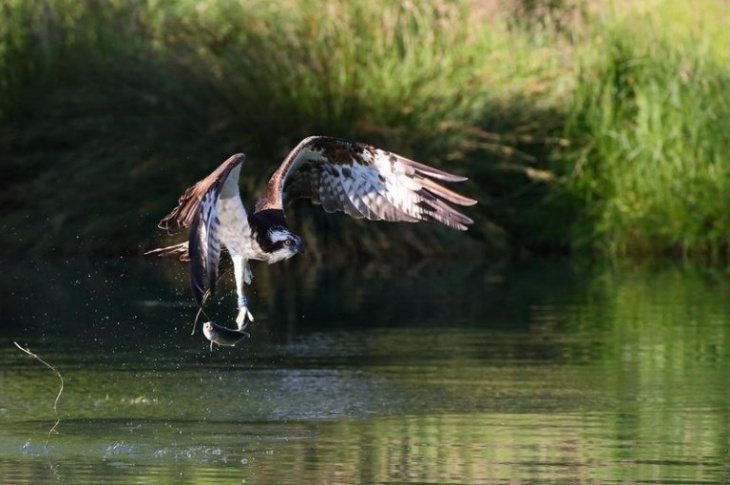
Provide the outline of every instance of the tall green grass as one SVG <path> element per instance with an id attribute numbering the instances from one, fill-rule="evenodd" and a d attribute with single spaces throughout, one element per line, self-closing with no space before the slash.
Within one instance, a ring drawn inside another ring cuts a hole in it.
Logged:
<path id="1" fill-rule="evenodd" d="M 364 140 L 459 173 L 469 172 L 477 182 L 462 189 L 474 195 L 485 194 L 492 182 L 492 166 L 504 157 L 502 135 L 524 132 L 521 123 L 539 114 L 539 91 L 546 91 L 540 76 L 550 62 L 534 62 L 527 37 L 491 19 L 475 17 L 465 5 L 438 1 L 401 5 L 384 2 L 205 2 L 147 3 L 131 7 L 125 2 L 12 2 L 10 8 L 43 19 L 29 22 L 15 13 L 27 41 L 19 58 L 41 65 L 45 76 L 28 76 L 21 89 L 43 97 L 29 105 L 7 97 L 3 113 L 16 113 L 0 130 L 0 150 L 12 170 L 11 189 L 0 196 L 18 209 L 6 219 L 5 244 L 26 251 L 45 253 L 137 251 L 154 243 L 154 222 L 173 205 L 178 193 L 236 149 L 251 155 L 242 189 L 248 203 L 289 148 L 304 136 L 319 133 Z M 393 255 L 474 250 L 497 247 L 505 242 L 503 232 L 494 224 L 485 206 L 472 214 L 478 220 L 470 239 L 425 224 L 416 228 L 367 224 L 306 210 L 297 215 L 298 230 L 308 234 L 316 253 L 319 245 L 345 253 L 374 253 L 388 248 Z M 48 55 L 41 55 L 47 31 L 53 38 Z"/>
<path id="2" fill-rule="evenodd" d="M 483 252 L 513 247 L 541 251 L 597 248 L 615 253 L 721 253 L 726 250 L 727 153 L 728 95 L 727 35 L 721 24 L 726 2 L 711 0 L 689 9 L 679 0 L 606 4 L 597 2 L 467 2 L 436 0 L 409 3 L 294 0 L 127 2 L 119 0 L 0 0 L 0 160 L 6 184 L 0 189 L 2 244 L 12 250 L 45 254 L 138 252 L 156 243 L 155 222 L 171 207 L 179 193 L 235 150 L 250 155 L 242 191 L 248 204 L 290 147 L 305 135 L 326 134 L 362 140 L 471 177 L 460 189 L 480 199 L 480 205 L 467 211 L 478 221 L 466 237 L 428 225 L 408 226 L 369 224 L 306 209 L 293 211 L 293 225 L 308 238 L 314 253 L 360 254 L 387 251 L 394 256 L 447 252 Z"/>
<path id="3" fill-rule="evenodd" d="M 1 75 L 6 80 L 0 122 L 0 159 L 4 182 L 0 194 L 3 207 L 1 244 L 13 252 L 49 254 L 108 254 L 136 252 L 146 233 L 138 221 L 152 222 L 151 212 L 162 211 L 163 203 L 157 200 L 170 182 L 166 175 L 174 158 L 199 149 L 200 128 L 194 116 L 184 116 L 189 105 L 207 106 L 205 92 L 177 76 L 170 76 L 171 64 L 156 53 L 148 35 L 151 20 L 146 9 L 122 1 L 6 0 L 3 4 L 3 62 L 7 68 Z"/>
<path id="4" fill-rule="evenodd" d="M 730 149 L 730 35 L 720 19 L 728 18 L 730 7 L 726 2 L 705 2 L 695 5 L 685 2 L 655 2 L 645 10 L 602 12 L 608 18 L 589 27 L 586 46 L 580 47 L 576 86 L 567 110 L 566 137 L 575 141 L 575 148 L 565 153 L 571 175 L 567 187 L 583 205 L 582 216 L 573 227 L 576 245 L 597 246 L 615 254 L 702 254 L 717 257 L 727 254 L 730 231 L 730 161 L 727 155 Z"/>
<path id="5" fill-rule="evenodd" d="M 551 76 L 561 60 L 552 58 L 523 31 L 510 29 L 501 19 L 478 15 L 462 3 L 437 1 L 405 4 L 385 2 L 315 2 L 301 1 L 293 8 L 272 7 L 268 2 L 250 2 L 232 9 L 213 3 L 166 19 L 165 30 L 177 32 L 174 40 L 167 45 L 197 79 L 219 95 L 230 109 L 227 122 L 237 133 L 250 135 L 244 146 L 264 146 L 278 161 L 297 140 L 314 132 L 365 140 L 429 163 L 469 174 L 474 183 L 464 189 L 480 196 L 484 205 L 474 214 L 478 222 L 472 235 L 484 250 L 506 246 L 505 223 L 516 226 L 528 217 L 505 215 L 522 201 L 491 205 L 489 195 L 513 194 L 513 186 L 531 184 L 526 164 L 538 171 L 546 166 L 546 160 L 525 153 L 555 143 L 550 134 L 556 118 L 549 105 Z M 323 233 L 337 236 L 326 242 L 327 246 L 358 248 L 354 253 L 374 253 L 387 247 L 391 253 L 463 250 L 463 236 L 426 227 L 395 228 L 340 219 L 309 217 L 305 222 L 310 241 Z"/>

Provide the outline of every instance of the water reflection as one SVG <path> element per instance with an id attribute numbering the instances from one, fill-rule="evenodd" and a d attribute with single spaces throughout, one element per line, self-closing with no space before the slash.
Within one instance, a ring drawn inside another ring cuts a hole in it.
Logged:
<path id="1" fill-rule="evenodd" d="M 729 480 L 730 395 L 727 391 L 730 325 L 729 281 L 725 274 L 693 268 L 591 268 L 569 263 L 541 261 L 505 266 L 455 264 L 412 267 L 325 268 L 296 264 L 258 268 L 252 304 L 258 319 L 245 345 L 210 352 L 201 334 L 189 335 L 193 309 L 183 266 L 160 262 L 76 261 L 65 263 L 4 262 L 0 358 L 0 474 L 7 483 L 167 481 L 177 483 L 225 483 L 248 480 L 258 483 L 725 483 Z M 14 339 L 28 346 L 63 372 L 67 384 L 59 406 L 62 425 L 45 447 L 46 433 L 53 423 L 52 402 L 58 387 L 55 375 L 11 346 Z M 235 301 L 229 282 L 210 311 L 219 322 L 232 317 Z"/>

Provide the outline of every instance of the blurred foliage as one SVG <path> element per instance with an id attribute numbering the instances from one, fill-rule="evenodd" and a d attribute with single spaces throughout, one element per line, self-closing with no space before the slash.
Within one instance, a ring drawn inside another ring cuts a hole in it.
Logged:
<path id="1" fill-rule="evenodd" d="M 728 75 L 727 65 L 719 61 L 729 45 L 718 20 L 727 4 L 712 0 L 686 14 L 671 0 L 653 2 L 653 10 L 618 2 L 611 5 L 566 0 L 465 2 L 438 0 L 410 3 L 295 0 L 238 2 L 234 1 L 0 0 L 0 167 L 4 176 L 0 244 L 11 252 L 42 254 L 137 254 L 159 243 L 155 223 L 173 207 L 179 193 L 237 150 L 249 154 L 242 190 L 245 205 L 252 204 L 259 189 L 290 148 L 306 135 L 325 134 L 361 140 L 471 178 L 457 189 L 480 200 L 479 206 L 465 210 L 477 223 L 466 235 L 428 224 L 406 225 L 364 223 L 301 206 L 292 211 L 292 228 L 305 236 L 314 255 L 371 255 L 386 250 L 392 256 L 495 253 L 510 248 L 545 252 L 598 247 L 623 252 L 680 250 L 721 253 L 728 219 L 709 195 L 728 193 L 709 174 L 724 173 L 718 157 L 728 146 L 717 127 L 727 123 L 728 98 L 720 96 Z M 679 210 L 680 198 L 670 197 L 680 185 L 692 203 Z M 658 178 L 645 171 L 655 163 L 667 167 Z M 683 183 L 685 173 L 692 176 L 692 185 Z M 701 204 L 701 223 L 694 216 Z"/>
<path id="2" fill-rule="evenodd" d="M 700 9 L 687 2 L 661 2 L 660 7 L 636 12 L 630 18 L 615 12 L 609 14 L 610 26 L 595 39 L 592 48 L 581 49 L 575 93 L 568 108 L 567 137 L 578 142 L 578 149 L 566 152 L 566 166 L 574 175 L 569 187 L 584 203 L 583 217 L 573 228 L 580 244 L 597 245 L 615 254 L 638 253 L 703 254 L 715 259 L 727 259 L 730 220 L 727 209 L 730 193 L 730 166 L 726 155 L 730 149 L 730 109 L 728 56 L 730 52 L 730 34 L 718 19 L 726 19 L 730 13 L 728 2 L 704 2 Z"/>

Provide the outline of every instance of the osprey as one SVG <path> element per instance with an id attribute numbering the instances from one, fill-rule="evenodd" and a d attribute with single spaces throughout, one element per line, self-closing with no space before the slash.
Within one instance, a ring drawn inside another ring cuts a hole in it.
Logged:
<path id="1" fill-rule="evenodd" d="M 342 211 L 353 217 L 374 220 L 416 222 L 425 220 L 438 222 L 458 230 L 464 230 L 474 221 L 449 206 L 447 202 L 463 206 L 473 205 L 477 202 L 454 192 L 433 181 L 461 182 L 467 179 L 416 162 L 367 144 L 322 136 L 312 136 L 301 141 L 287 156 L 269 180 L 252 213 L 245 210 L 239 191 L 239 180 L 245 154 L 234 154 L 209 175 L 184 192 L 173 210 L 160 221 L 159 227 L 171 233 L 184 228 L 190 228 L 189 241 L 153 250 L 146 254 L 175 255 L 190 263 L 192 292 L 201 309 L 207 294 L 213 295 L 216 287 L 221 250 L 225 248 L 232 259 L 238 299 L 237 327 L 241 332 L 253 318 L 243 288 L 253 280 L 248 261 L 257 260 L 272 264 L 305 251 L 301 239 L 289 231 L 284 211 L 285 205 L 296 199 L 307 198 L 328 212 Z"/>

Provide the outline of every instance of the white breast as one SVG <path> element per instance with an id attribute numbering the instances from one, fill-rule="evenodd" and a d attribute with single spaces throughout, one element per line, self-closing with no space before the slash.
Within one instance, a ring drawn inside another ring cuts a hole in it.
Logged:
<path id="1" fill-rule="evenodd" d="M 218 232 L 219 239 L 227 249 L 231 255 L 238 255 L 248 259 L 264 259 L 262 251 L 256 242 L 251 236 L 251 230 L 248 223 L 248 218 L 240 197 L 236 196 L 228 198 L 219 198 L 217 205 L 217 212 L 219 221 Z"/>

